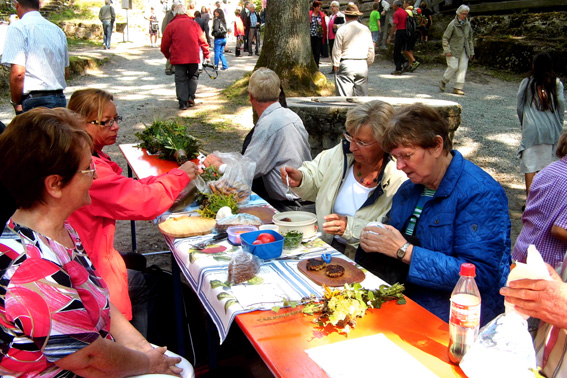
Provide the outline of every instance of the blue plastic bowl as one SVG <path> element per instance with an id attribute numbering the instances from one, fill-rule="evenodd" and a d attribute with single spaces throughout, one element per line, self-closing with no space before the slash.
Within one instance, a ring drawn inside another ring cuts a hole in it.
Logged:
<path id="1" fill-rule="evenodd" d="M 271 230 L 261 230 L 259 231 L 248 232 L 240 235 L 242 248 L 245 251 L 257 256 L 257 257 L 265 260 L 280 257 L 283 251 L 283 243 L 284 239 L 282 235 L 275 231 Z M 253 245 L 253 243 L 261 233 L 268 233 L 274 236 L 276 240 L 271 243 Z"/>

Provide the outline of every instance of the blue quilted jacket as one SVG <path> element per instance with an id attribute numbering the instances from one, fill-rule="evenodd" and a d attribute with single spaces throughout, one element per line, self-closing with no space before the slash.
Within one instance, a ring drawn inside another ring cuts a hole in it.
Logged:
<path id="1" fill-rule="evenodd" d="M 510 223 L 507 197 L 501 185 L 479 167 L 464 159 L 459 152 L 454 150 L 452 161 L 434 197 L 425 206 L 417 225 L 415 235 L 420 241 L 420 247 L 414 247 L 406 283 L 406 295 L 445 321 L 449 319 L 450 295 L 459 278 L 460 264 L 466 262 L 473 263 L 476 267 L 476 281 L 481 294 L 481 323 L 485 324 L 504 311 L 503 298 L 498 292 L 500 287 L 504 286 L 510 269 Z M 408 180 L 400 188 L 394 197 L 391 213 L 391 225 L 399 230 L 403 230 L 412 214 L 424 186 L 414 184 Z"/>

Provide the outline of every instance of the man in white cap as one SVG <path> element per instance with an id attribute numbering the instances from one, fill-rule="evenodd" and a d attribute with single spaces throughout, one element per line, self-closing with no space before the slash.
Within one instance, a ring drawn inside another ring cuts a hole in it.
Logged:
<path id="1" fill-rule="evenodd" d="M 369 28 L 358 21 L 358 17 L 363 14 L 354 3 L 349 3 L 344 12 L 346 19 L 346 24 L 337 30 L 334 43 L 332 57 L 333 69 L 335 73 L 336 94 L 342 96 L 367 96 L 368 92 L 368 67 L 373 63 L 375 54 L 373 41 Z"/>

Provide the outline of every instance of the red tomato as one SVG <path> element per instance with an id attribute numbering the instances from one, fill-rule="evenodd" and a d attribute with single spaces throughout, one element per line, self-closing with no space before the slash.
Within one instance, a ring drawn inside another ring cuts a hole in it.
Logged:
<path id="1" fill-rule="evenodd" d="M 261 240 L 256 240 L 251 244 L 255 245 L 264 244 Z"/>
<path id="2" fill-rule="evenodd" d="M 263 243 L 271 243 L 275 241 L 275 237 L 272 235 L 268 233 L 262 233 L 260 234 L 259 234 L 256 240 L 258 241 L 259 240 Z"/>

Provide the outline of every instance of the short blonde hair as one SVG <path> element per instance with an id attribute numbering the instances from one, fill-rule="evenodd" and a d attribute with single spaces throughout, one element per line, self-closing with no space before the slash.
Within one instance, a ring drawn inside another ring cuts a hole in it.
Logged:
<path id="1" fill-rule="evenodd" d="M 352 135 L 356 135 L 362 126 L 370 126 L 372 130 L 372 133 L 376 141 L 380 142 L 382 136 L 385 131 L 386 126 L 394 114 L 395 111 L 392 105 L 383 101 L 378 100 L 374 100 L 359 105 L 348 111 L 345 124 L 347 132 Z"/>
<path id="2" fill-rule="evenodd" d="M 333 1 L 330 3 L 330 7 L 335 7 L 333 6 L 340 7 L 340 3 L 337 1 Z"/>
<path id="3" fill-rule="evenodd" d="M 280 88 L 281 84 L 280 78 L 278 76 L 275 72 L 265 67 L 261 67 L 252 74 L 249 81 L 248 91 L 255 100 L 259 102 L 265 102 L 278 101 L 281 90 Z"/>

